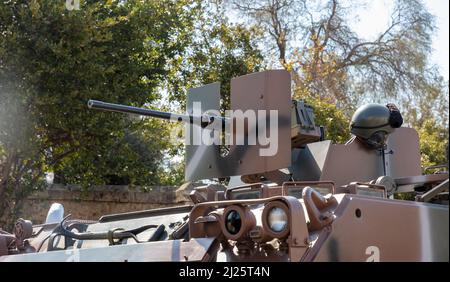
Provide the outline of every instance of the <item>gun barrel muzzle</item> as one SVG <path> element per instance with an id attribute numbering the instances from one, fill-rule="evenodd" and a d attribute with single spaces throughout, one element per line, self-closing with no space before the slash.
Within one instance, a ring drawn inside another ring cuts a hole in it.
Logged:
<path id="1" fill-rule="evenodd" d="M 169 120 L 174 118 L 178 118 L 178 115 L 176 114 L 154 110 L 141 108 L 130 106 L 123 105 L 110 103 L 105 102 L 96 100 L 88 100 L 88 107 L 91 109 L 95 109 L 111 111 L 124 113 L 128 113 L 154 117 Z M 176 117 L 173 115 L 177 115 Z M 180 115 L 181 117 L 184 115 Z"/>

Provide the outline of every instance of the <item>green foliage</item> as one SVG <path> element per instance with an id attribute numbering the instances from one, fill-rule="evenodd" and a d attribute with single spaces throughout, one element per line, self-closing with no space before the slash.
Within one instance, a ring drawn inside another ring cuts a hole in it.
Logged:
<path id="1" fill-rule="evenodd" d="M 201 27 L 202 39 L 194 47 L 194 55 L 188 59 L 192 67 L 192 77 L 189 79 L 200 84 L 206 84 L 219 81 L 221 84 L 222 111 L 230 108 L 230 82 L 232 78 L 261 70 L 262 56 L 252 40 L 252 32 L 241 25 L 231 26 L 224 19 L 218 23 Z"/>
<path id="2" fill-rule="evenodd" d="M 448 145 L 449 136 L 448 132 L 448 128 L 442 127 L 438 125 L 435 121 L 429 119 L 424 122 L 421 127 L 415 128 L 418 132 L 420 140 L 420 145 L 422 160 L 422 166 L 425 167 L 444 164 L 447 163 L 447 153 L 446 148 Z"/>
<path id="3" fill-rule="evenodd" d="M 2 119 L 0 147 L 1 157 L 0 169 L 1 217 L 13 218 L 4 214 L 4 205 L 9 205 L 8 211 L 14 209 L 11 205 L 37 186 L 38 180 L 43 180 L 45 171 L 56 171 L 60 180 L 83 185 L 123 182 L 138 185 L 158 184 L 165 150 L 170 150 L 166 129 L 160 121 L 145 121 L 125 115 L 87 110 L 86 103 L 90 98 L 138 106 L 152 105 L 159 97 L 158 87 L 168 74 L 170 61 L 184 52 L 191 35 L 193 14 L 197 12 L 195 1 L 81 1 L 80 10 L 67 11 L 64 2 L 50 0 L 14 1 L 0 2 L 0 56 L 1 114 L 9 119 Z"/>
<path id="4" fill-rule="evenodd" d="M 176 162 L 170 162 L 167 169 L 159 172 L 159 176 L 157 177 L 160 179 L 160 183 L 167 185 L 178 186 L 185 181 L 184 176 L 184 172 L 185 166 L 183 160 Z"/>
<path id="5" fill-rule="evenodd" d="M 34 89 L 27 97 L 36 132 L 40 137 L 47 152 L 46 158 L 53 161 L 60 158 L 55 164 L 55 171 L 64 171 L 64 180 L 74 183 L 105 183 L 108 175 L 126 176 L 132 184 L 148 184 L 157 183 L 156 171 L 162 158 L 162 150 L 167 149 L 167 139 L 161 138 L 165 133 L 158 121 L 144 122 L 119 114 L 88 111 L 86 105 L 88 98 L 139 106 L 153 103 L 159 97 L 156 88 L 167 73 L 166 65 L 169 60 L 184 51 L 189 31 L 191 11 L 184 9 L 189 1 L 127 1 L 121 4 L 117 1 L 85 1 L 79 11 L 67 11 L 62 3 L 54 1 L 10 1 L 2 4 L 2 30 L 5 35 L 2 39 L 2 68 L 4 73 L 16 73 Z M 146 126 L 153 130 L 151 134 L 142 132 Z M 144 166 L 148 173 L 141 170 Z"/>
<path id="6" fill-rule="evenodd" d="M 178 58 L 174 65 L 173 72 L 167 86 L 170 90 L 170 100 L 179 103 L 183 108 L 187 90 L 191 88 L 214 82 L 221 82 L 221 93 L 223 101 L 222 109 L 228 109 L 229 103 L 230 85 L 229 85 L 231 78 L 242 75 L 261 70 L 263 58 L 259 49 L 257 48 L 255 39 L 256 31 L 253 27 L 248 28 L 243 25 L 234 25 L 229 23 L 220 6 L 216 6 L 215 9 L 209 4 L 204 4 L 200 7 L 201 11 L 195 21 L 195 28 L 192 37 L 192 41 L 187 51 L 186 56 Z"/>
<path id="7" fill-rule="evenodd" d="M 422 162 L 422 166 L 425 167 L 447 163 L 445 147 L 447 146 L 449 138 L 448 129 L 448 109 L 449 105 L 448 100 L 448 82 L 445 82 L 441 76 L 430 77 L 428 84 L 427 82 L 416 86 L 421 90 L 421 95 L 417 97 L 408 99 L 403 103 L 405 116 L 405 121 L 407 125 L 414 128 L 418 131 L 420 142 Z"/>
<path id="8" fill-rule="evenodd" d="M 301 91 L 295 91 L 294 94 L 294 98 L 299 99 L 303 99 L 310 105 L 314 108 L 315 117 L 315 121 L 316 125 L 321 125 L 325 127 L 326 139 L 331 140 L 336 143 L 345 143 L 350 137 L 350 129 L 349 131 L 350 120 L 345 113 L 336 106 L 325 99 L 310 96 Z"/>

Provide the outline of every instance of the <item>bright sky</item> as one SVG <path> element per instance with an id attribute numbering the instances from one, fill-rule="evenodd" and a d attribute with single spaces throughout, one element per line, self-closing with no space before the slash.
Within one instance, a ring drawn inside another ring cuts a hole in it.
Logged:
<path id="1" fill-rule="evenodd" d="M 449 0 L 424 0 L 431 14 L 436 15 L 436 25 L 438 29 L 433 39 L 432 45 L 433 49 L 432 58 L 433 63 L 439 66 L 441 74 L 447 81 L 449 78 Z M 358 11 L 359 20 L 359 24 L 354 27 L 355 31 L 359 33 L 361 36 L 368 37 L 374 36 L 384 30 L 388 23 L 390 14 L 393 4 L 393 0 L 372 0 L 365 9 Z"/>
<path id="2" fill-rule="evenodd" d="M 436 22 L 439 29 L 436 35 L 433 40 L 433 46 L 434 50 L 433 55 L 433 61 L 440 66 L 441 72 L 445 79 L 449 80 L 449 0 L 427 0 L 426 3 L 430 10 L 430 12 L 436 16 Z"/>

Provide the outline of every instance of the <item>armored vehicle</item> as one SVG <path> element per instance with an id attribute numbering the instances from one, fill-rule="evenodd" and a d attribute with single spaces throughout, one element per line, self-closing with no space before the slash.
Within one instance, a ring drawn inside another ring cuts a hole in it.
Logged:
<path id="1" fill-rule="evenodd" d="M 174 114 L 92 100 L 88 102 L 88 108 L 136 114 L 186 123 L 186 182 L 209 179 L 205 185 L 193 188 L 189 195 L 192 205 L 105 215 L 94 221 L 72 219 L 64 214 L 63 207 L 57 204 L 52 205 L 45 223 L 33 225 L 30 221 L 19 219 L 13 232 L 0 231 L 0 261 L 221 261 L 225 262 L 256 261 L 281 261 L 292 262 L 317 261 L 449 261 L 448 164 L 441 167 L 422 170 L 418 134 L 413 128 L 403 127 L 401 113 L 393 104 L 383 105 L 373 104 L 365 105 L 355 112 L 350 126 L 353 136 L 346 144 L 335 144 L 326 139 L 326 128 L 316 125 L 313 106 L 301 101 L 291 101 L 291 75 L 283 70 L 270 70 L 234 78 L 231 82 L 231 113 L 220 116 L 220 83 L 215 83 L 190 90 L 187 97 L 187 114 Z M 227 185 L 212 180 L 229 179 Z M 230 142 L 223 144 L 219 142 L 225 135 Z"/>

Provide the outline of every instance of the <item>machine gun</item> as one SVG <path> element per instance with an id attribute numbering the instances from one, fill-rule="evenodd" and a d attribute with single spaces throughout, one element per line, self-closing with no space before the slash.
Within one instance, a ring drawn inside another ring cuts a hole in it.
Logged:
<path id="1" fill-rule="evenodd" d="M 283 70 L 271 70 L 238 77 L 231 80 L 231 108 L 232 116 L 223 117 L 210 112 L 218 113 L 220 102 L 220 82 L 189 90 L 187 100 L 187 114 L 179 114 L 110 103 L 94 100 L 88 100 L 88 108 L 94 109 L 141 115 L 173 121 L 187 123 L 191 132 L 186 138 L 186 180 L 194 180 L 210 178 L 222 178 L 236 175 L 257 176 L 268 173 L 273 176 L 273 172 L 290 166 L 291 158 L 291 148 L 299 148 L 309 143 L 324 140 L 324 128 L 315 125 L 313 108 L 302 101 L 291 101 L 291 95 L 290 74 Z M 239 123 L 245 128 L 241 137 L 245 140 L 243 144 L 230 144 L 229 152 L 225 157 L 221 154 L 220 145 L 214 144 L 194 144 L 195 134 L 202 134 L 191 129 L 196 125 L 205 130 L 219 130 L 226 131 L 231 128 L 233 135 Z M 271 136 L 276 146 L 276 153 L 269 155 L 262 155 L 260 151 L 267 150 L 267 144 L 252 144 L 248 142 L 250 134 L 259 135 L 261 123 L 265 126 L 264 131 L 272 133 L 273 128 L 276 137 Z M 251 111 L 255 112 L 256 123 L 250 126 L 248 122 L 251 117 Z M 273 124 L 271 120 L 274 110 L 277 114 L 276 120 Z M 199 103 L 203 109 L 195 109 L 195 103 Z M 279 178 L 279 173 L 275 173 L 275 178 Z"/>

